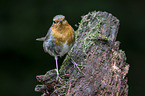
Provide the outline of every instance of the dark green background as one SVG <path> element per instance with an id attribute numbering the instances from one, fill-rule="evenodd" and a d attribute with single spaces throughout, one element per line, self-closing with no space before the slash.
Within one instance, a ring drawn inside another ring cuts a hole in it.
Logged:
<path id="1" fill-rule="evenodd" d="M 81 16 L 86 14 L 90 11 L 106 11 L 113 14 L 115 16 L 120 20 L 120 26 L 118 35 L 117 40 L 121 42 L 120 48 L 124 50 L 127 56 L 127 61 L 130 65 L 129 75 L 127 75 L 128 79 L 129 89 L 129 96 L 145 96 L 144 85 L 145 87 L 145 61 L 144 63 L 145 57 L 145 18 L 145 0 L 138 0 L 134 1 L 130 0 L 71 0 L 39 0 L 0 0 L 0 65 L 1 63 L 0 72 L 0 96 L 38 96 L 41 94 L 34 91 L 35 86 L 39 82 L 34 78 L 38 75 L 45 74 L 45 72 L 55 67 L 55 59 L 48 54 L 44 53 L 42 46 L 42 42 L 35 41 L 36 38 L 41 37 L 46 35 L 47 31 L 51 25 L 53 17 L 58 14 L 62 14 L 66 16 L 66 18 L 76 31 L 75 23 L 76 24 L 81 21 Z M 64 60 L 59 58 L 59 65 Z"/>

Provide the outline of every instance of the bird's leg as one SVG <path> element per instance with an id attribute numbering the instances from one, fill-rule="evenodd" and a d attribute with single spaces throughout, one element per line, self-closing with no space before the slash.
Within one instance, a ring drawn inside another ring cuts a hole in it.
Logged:
<path id="1" fill-rule="evenodd" d="M 56 65 L 56 69 L 57 75 L 56 80 L 58 80 L 59 78 L 62 79 L 59 77 L 58 66 L 57 59 L 58 59 L 56 55 L 55 57 Z"/>

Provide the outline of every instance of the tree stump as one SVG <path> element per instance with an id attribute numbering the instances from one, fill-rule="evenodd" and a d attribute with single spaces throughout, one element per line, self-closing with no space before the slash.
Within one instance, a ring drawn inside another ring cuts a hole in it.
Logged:
<path id="1" fill-rule="evenodd" d="M 126 57 L 124 51 L 120 50 L 119 47 L 119 41 L 116 41 L 119 25 L 119 21 L 117 18 L 106 12 L 94 12 L 96 11 L 86 14 L 88 15 L 83 16 L 78 28 L 75 32 L 75 43 L 71 50 L 70 50 L 63 63 L 59 71 L 60 73 L 61 80 L 57 81 L 56 80 L 56 72 L 54 69 L 49 71 L 44 75 L 42 75 L 36 76 L 37 80 L 43 84 L 39 85 L 36 85 L 35 91 L 40 92 L 44 93 L 43 94 L 42 96 L 127 96 L 128 94 L 128 87 L 126 74 L 128 73 L 129 68 L 129 64 L 126 63 Z M 76 64 L 77 62 L 78 66 L 74 66 L 74 64 L 72 63 L 72 59 Z"/>

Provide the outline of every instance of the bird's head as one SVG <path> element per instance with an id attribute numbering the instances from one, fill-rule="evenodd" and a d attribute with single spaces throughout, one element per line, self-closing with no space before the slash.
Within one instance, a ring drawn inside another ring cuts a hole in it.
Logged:
<path id="1" fill-rule="evenodd" d="M 59 28 L 65 26 L 69 25 L 68 24 L 67 19 L 66 21 L 65 16 L 61 15 L 56 15 L 53 19 L 53 27 Z"/>

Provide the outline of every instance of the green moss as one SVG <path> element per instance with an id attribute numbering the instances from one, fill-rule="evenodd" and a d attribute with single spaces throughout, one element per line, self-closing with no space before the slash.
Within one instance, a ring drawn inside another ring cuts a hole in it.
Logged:
<path id="1" fill-rule="evenodd" d="M 85 39 L 84 37 L 84 42 L 83 47 L 84 45 L 83 49 L 84 50 L 82 51 L 86 53 L 87 49 L 88 48 L 94 43 L 98 41 L 98 39 L 109 40 L 111 39 L 109 38 L 107 38 L 107 37 L 100 34 L 96 31 L 94 32 L 90 32 L 87 34 L 86 35 Z"/>
<path id="2" fill-rule="evenodd" d="M 65 69 L 68 64 L 69 66 L 68 60 L 70 60 L 70 56 L 67 55 L 64 61 L 63 62 L 63 63 L 59 71 L 61 73 L 65 71 L 63 70 L 67 70 Z"/>
<path id="3" fill-rule="evenodd" d="M 125 52 L 126 51 L 120 50 L 117 52 L 121 54 L 119 55 L 122 55 L 124 57 L 124 61 L 128 60 L 127 59 Z"/>
<path id="4" fill-rule="evenodd" d="M 101 39 L 108 40 L 109 40 L 111 39 L 107 37 L 102 35 L 97 32 L 95 32 L 94 35 L 95 35 Z"/>
<path id="5" fill-rule="evenodd" d="M 119 50 L 118 53 L 120 53 L 124 54 L 125 52 L 123 50 Z"/>

